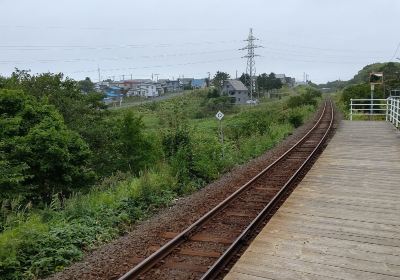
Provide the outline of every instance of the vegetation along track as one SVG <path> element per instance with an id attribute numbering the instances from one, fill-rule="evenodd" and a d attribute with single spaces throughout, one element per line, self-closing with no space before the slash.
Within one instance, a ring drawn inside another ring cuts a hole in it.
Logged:
<path id="1" fill-rule="evenodd" d="M 307 133 L 307 134 L 275 161 L 206 214 L 180 233 L 164 232 L 163 237 L 171 240 L 120 278 L 119 280 L 134 279 L 215 279 L 243 245 L 254 235 L 254 231 L 268 219 L 303 170 L 326 139 L 332 126 L 334 117 L 332 102 L 328 99 L 317 122 Z"/>

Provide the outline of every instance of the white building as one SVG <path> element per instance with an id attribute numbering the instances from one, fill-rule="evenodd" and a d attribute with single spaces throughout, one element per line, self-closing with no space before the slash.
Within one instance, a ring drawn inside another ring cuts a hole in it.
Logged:
<path id="1" fill-rule="evenodd" d="M 128 96 L 140 96 L 148 98 L 156 97 L 159 96 L 159 92 L 157 91 L 157 87 L 155 84 L 151 83 L 138 83 L 131 87 L 132 88 L 128 90 L 127 95 Z"/>

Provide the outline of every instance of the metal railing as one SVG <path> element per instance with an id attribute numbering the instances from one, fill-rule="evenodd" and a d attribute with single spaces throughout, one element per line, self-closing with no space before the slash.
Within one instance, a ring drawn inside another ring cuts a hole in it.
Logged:
<path id="1" fill-rule="evenodd" d="M 351 99 L 350 106 L 350 120 L 353 120 L 353 116 L 385 116 L 385 120 L 391 122 L 397 129 L 400 124 L 400 97 L 390 97 L 386 99 Z"/>

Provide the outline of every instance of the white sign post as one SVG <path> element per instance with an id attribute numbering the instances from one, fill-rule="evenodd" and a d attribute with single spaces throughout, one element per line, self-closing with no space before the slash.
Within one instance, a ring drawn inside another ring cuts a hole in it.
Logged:
<path id="1" fill-rule="evenodd" d="M 224 138 L 222 126 L 222 119 L 224 116 L 224 114 L 220 111 L 218 111 L 216 115 L 215 115 L 218 120 L 219 120 L 219 124 L 220 136 L 222 147 L 222 155 L 224 158 L 224 151 L 223 146 L 224 142 Z"/>

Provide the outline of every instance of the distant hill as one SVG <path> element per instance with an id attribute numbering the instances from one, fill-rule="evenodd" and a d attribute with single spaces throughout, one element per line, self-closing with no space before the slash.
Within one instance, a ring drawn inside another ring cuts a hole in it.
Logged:
<path id="1" fill-rule="evenodd" d="M 365 83 L 369 81 L 369 74 L 372 72 L 383 72 L 384 74 L 384 81 L 386 82 L 394 80 L 398 80 L 400 76 L 400 63 L 394 62 L 388 62 L 384 63 L 377 63 L 371 64 L 366 66 L 357 73 L 352 79 L 348 81 L 348 84 L 354 84 Z"/>
<path id="2" fill-rule="evenodd" d="M 347 81 L 340 81 L 338 80 L 318 85 L 319 88 L 329 88 L 333 91 L 340 90 L 350 85 L 361 84 L 369 82 L 369 74 L 372 72 L 384 72 L 384 80 L 385 86 L 387 90 L 398 88 L 400 88 L 400 63 L 396 62 L 386 62 L 384 63 L 376 63 L 368 65 L 364 67 L 351 79 Z"/>

